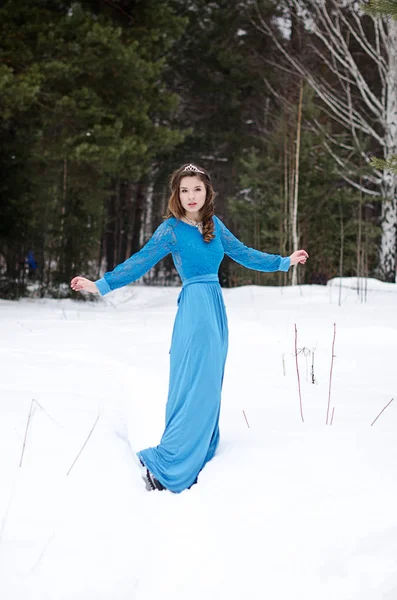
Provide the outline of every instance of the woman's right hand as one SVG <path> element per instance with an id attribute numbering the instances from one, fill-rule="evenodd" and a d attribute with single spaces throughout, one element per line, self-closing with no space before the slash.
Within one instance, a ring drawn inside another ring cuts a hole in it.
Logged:
<path id="1" fill-rule="evenodd" d="M 94 294 L 99 292 L 98 288 L 96 287 L 95 283 L 88 279 L 80 276 L 77 276 L 72 279 L 70 283 L 70 287 L 75 291 L 80 291 L 84 290 Z"/>

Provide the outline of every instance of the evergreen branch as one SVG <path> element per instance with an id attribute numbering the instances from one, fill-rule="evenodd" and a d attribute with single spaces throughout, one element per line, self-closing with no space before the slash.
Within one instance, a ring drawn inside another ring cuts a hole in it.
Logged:
<path id="1" fill-rule="evenodd" d="M 382 16 L 392 17 L 397 19 L 397 0 L 369 0 L 369 3 L 362 6 L 363 10 L 368 14 L 374 16 Z"/>
<path id="2" fill-rule="evenodd" d="M 380 159 L 373 157 L 371 159 L 371 166 L 383 170 L 392 172 L 392 173 L 397 175 L 397 155 L 393 155 L 386 160 Z"/>

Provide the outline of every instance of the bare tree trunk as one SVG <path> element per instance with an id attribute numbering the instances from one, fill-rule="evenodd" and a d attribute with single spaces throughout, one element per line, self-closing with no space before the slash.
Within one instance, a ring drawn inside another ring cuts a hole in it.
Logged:
<path id="1" fill-rule="evenodd" d="M 64 253 L 64 249 L 65 245 L 64 240 L 64 226 L 66 207 L 67 188 L 67 184 L 68 168 L 67 159 L 64 159 L 63 166 L 63 174 L 62 197 L 61 207 L 60 226 L 59 248 L 58 259 L 58 271 L 61 279 L 63 277 L 64 271 L 64 264 L 65 260 Z M 60 298 L 60 291 L 61 289 L 59 285 L 58 292 L 58 298 Z"/>
<path id="2" fill-rule="evenodd" d="M 106 216 L 105 243 L 104 241 L 106 260 L 106 266 L 107 270 L 112 270 L 116 265 L 116 194 L 117 182 L 113 180 L 113 188 L 108 197 L 106 204 Z"/>
<path id="3" fill-rule="evenodd" d="M 362 254 L 362 191 L 360 191 L 359 199 L 358 214 L 358 221 L 357 244 L 357 262 L 356 266 L 357 286 L 357 293 L 360 297 L 361 285 L 362 287 L 361 281 L 362 275 L 362 262 L 361 258 Z"/>
<path id="4" fill-rule="evenodd" d="M 146 188 L 145 200 L 144 201 L 143 206 L 142 223 L 140 231 L 140 245 L 142 246 L 149 240 L 157 226 L 153 222 L 153 201 L 154 187 L 153 176 L 150 176 L 150 181 Z M 150 283 L 152 282 L 154 278 L 153 273 L 146 275 L 145 280 Z M 159 267 L 160 271 L 163 267 L 162 265 Z"/>
<path id="5" fill-rule="evenodd" d="M 364 292 L 363 301 L 367 302 L 367 298 L 368 276 L 368 239 L 367 224 L 366 222 L 365 233 L 364 252 L 364 256 L 363 260 L 364 264 L 364 275 L 365 277 L 364 282 L 364 287 L 363 294 Z"/>
<path id="6" fill-rule="evenodd" d="M 104 210 L 103 209 L 102 220 L 101 236 L 98 255 L 98 265 L 97 269 L 96 274 L 97 279 L 99 279 L 101 275 L 102 260 L 104 255 L 104 245 L 105 233 L 106 215 L 106 211 Z"/>
<path id="7" fill-rule="evenodd" d="M 284 257 L 283 247 L 284 249 L 283 221 L 284 220 L 283 209 L 284 203 L 282 179 L 280 177 L 279 188 L 280 208 L 279 231 L 279 254 Z M 279 271 L 278 279 L 279 285 L 283 285 L 283 272 Z M 282 173 L 282 164 L 279 164 L 279 168 Z M 281 162 L 281 156 L 279 156 L 279 162 Z"/>
<path id="8" fill-rule="evenodd" d="M 253 248 L 261 248 L 260 240 L 260 220 L 258 214 L 256 203 L 255 204 L 254 211 L 253 234 Z M 254 271 L 253 273 L 254 277 L 254 281 L 255 285 L 259 285 L 260 281 L 260 271 Z"/>
<path id="9" fill-rule="evenodd" d="M 340 250 L 339 273 L 340 282 L 339 291 L 339 307 L 341 304 L 341 298 L 342 282 L 343 272 L 344 250 L 344 228 L 343 215 L 342 202 L 339 194 L 339 201 L 340 223 Z"/>
<path id="10" fill-rule="evenodd" d="M 132 234 L 131 243 L 131 250 L 133 254 L 139 251 L 141 247 L 141 234 L 143 219 L 144 209 L 144 205 L 146 193 L 146 188 L 143 182 L 139 182 L 136 186 L 135 195 L 134 214 L 134 218 Z"/>
<path id="11" fill-rule="evenodd" d="M 143 214 L 142 225 L 140 233 L 140 245 L 143 246 L 148 240 L 151 236 L 153 231 L 153 202 L 154 184 L 152 178 L 147 187 L 146 196 L 144 205 L 143 210 Z"/>
<path id="12" fill-rule="evenodd" d="M 122 216 L 122 207 L 121 190 L 121 186 L 120 177 L 117 177 L 115 181 L 114 198 L 114 243 L 115 261 L 116 265 L 124 261 L 125 257 L 121 255 Z"/>
<path id="13" fill-rule="evenodd" d="M 63 177 L 62 198 L 61 211 L 60 234 L 60 262 L 61 260 L 60 270 L 62 270 L 63 253 L 64 239 L 64 226 L 66 207 L 67 183 L 68 168 L 67 159 L 64 159 L 63 172 Z"/>
<path id="14" fill-rule="evenodd" d="M 294 225 L 293 219 L 294 209 L 294 183 L 295 179 L 294 162 L 294 153 L 293 142 L 289 140 L 289 166 L 290 170 L 289 175 L 289 229 L 289 246 L 293 252 L 294 242 L 294 235 L 293 231 Z"/>
<path id="15" fill-rule="evenodd" d="M 382 234 L 380 254 L 380 275 L 387 281 L 397 282 L 396 258 L 397 240 L 397 176 L 389 171 L 383 173 L 382 188 L 382 194 L 383 198 L 381 220 Z M 393 155 L 397 154 L 397 21 L 390 19 L 388 23 L 388 45 L 387 50 L 388 66 L 386 78 L 387 82 L 386 117 L 384 156 L 386 161 Z"/>
<path id="16" fill-rule="evenodd" d="M 126 257 L 132 256 L 132 245 L 131 247 L 133 225 L 135 218 L 135 185 L 132 181 L 128 181 L 126 185 L 126 203 L 128 210 L 128 224 L 126 234 L 125 236 L 126 240 L 126 248 L 125 246 Z"/>
<path id="17" fill-rule="evenodd" d="M 294 183 L 293 209 L 292 218 L 292 230 L 293 252 L 297 251 L 299 242 L 298 239 L 298 203 L 299 181 L 299 167 L 300 151 L 301 129 L 303 94 L 303 80 L 301 80 L 300 88 L 298 112 L 296 144 L 295 149 L 295 164 L 294 168 L 295 172 Z M 292 274 L 292 285 L 297 285 L 297 268 L 294 268 Z"/>
<path id="18" fill-rule="evenodd" d="M 288 200 L 289 196 L 288 185 L 288 154 L 287 147 L 288 141 L 286 132 L 284 128 L 284 184 L 284 250 L 286 253 L 287 247 L 292 248 L 288 244 L 289 229 L 288 220 Z M 285 277 L 284 282 L 287 283 L 288 279 L 288 274 L 289 273 L 285 272 Z"/>
<path id="19" fill-rule="evenodd" d="M 128 258 L 127 251 L 128 240 L 129 224 L 129 205 L 128 184 L 123 183 L 123 185 L 120 185 L 120 197 L 119 220 L 119 231 L 118 254 L 120 263 Z"/>

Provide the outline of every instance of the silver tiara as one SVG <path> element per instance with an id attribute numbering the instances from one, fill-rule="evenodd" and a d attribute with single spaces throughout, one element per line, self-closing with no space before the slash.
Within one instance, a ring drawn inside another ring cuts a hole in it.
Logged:
<path id="1" fill-rule="evenodd" d="M 191 164 L 188 165 L 188 166 L 184 168 L 184 171 L 189 171 L 196 172 L 200 173 L 205 174 L 204 172 L 200 170 L 195 166 Z"/>

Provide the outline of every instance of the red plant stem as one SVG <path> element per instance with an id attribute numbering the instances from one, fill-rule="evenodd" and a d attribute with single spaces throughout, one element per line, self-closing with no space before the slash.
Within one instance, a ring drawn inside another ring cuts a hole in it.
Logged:
<path id="1" fill-rule="evenodd" d="M 30 422 L 32 413 L 34 399 L 32 399 L 29 412 L 27 423 L 25 430 L 25 432 L 22 450 L 19 466 L 20 468 L 22 465 L 22 463 L 24 455 L 25 448 L 27 437 Z"/>
<path id="2" fill-rule="evenodd" d="M 334 348 L 336 332 L 336 323 L 334 323 L 334 334 L 332 348 L 332 356 L 330 372 L 329 391 L 328 403 L 327 410 L 326 424 L 328 424 L 329 414 L 330 405 L 331 389 L 332 378 L 333 366 L 333 362 L 335 357 L 334 352 Z"/>
<path id="3" fill-rule="evenodd" d="M 244 409 L 243 412 L 248 428 L 250 428 L 250 425 L 249 425 Z"/>
<path id="4" fill-rule="evenodd" d="M 330 425 L 334 424 L 333 423 L 334 413 L 335 407 L 333 407 L 331 419 Z"/>
<path id="5" fill-rule="evenodd" d="M 297 342 L 297 328 L 295 323 L 295 349 L 296 365 L 298 381 L 298 385 L 300 404 L 300 412 L 302 420 L 303 423 L 304 421 L 303 413 L 302 400 L 301 393 L 300 380 L 298 363 Z"/>
<path id="6" fill-rule="evenodd" d="M 384 411 L 391 403 L 394 399 L 393 397 L 390 401 L 382 410 L 371 424 L 372 427 L 376 421 L 379 417 Z"/>

